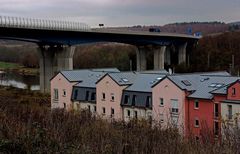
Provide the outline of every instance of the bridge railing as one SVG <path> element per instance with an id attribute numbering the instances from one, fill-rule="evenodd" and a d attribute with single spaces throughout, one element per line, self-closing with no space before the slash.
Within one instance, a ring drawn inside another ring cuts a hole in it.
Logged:
<path id="1" fill-rule="evenodd" d="M 27 28 L 36 29 L 59 30 L 78 31 L 87 31 L 91 30 L 90 26 L 87 25 L 87 24 L 79 22 L 65 21 L 57 20 L 39 19 L 30 18 L 14 17 L 4 16 L 0 16 L 0 27 L 19 28 Z"/>

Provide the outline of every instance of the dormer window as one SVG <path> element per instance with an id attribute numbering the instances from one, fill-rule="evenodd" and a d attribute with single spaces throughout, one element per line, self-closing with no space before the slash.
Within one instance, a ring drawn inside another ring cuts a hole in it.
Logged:
<path id="1" fill-rule="evenodd" d="M 129 95 L 125 95 L 124 100 L 124 104 L 128 104 L 129 102 L 129 97 L 130 99 Z"/>

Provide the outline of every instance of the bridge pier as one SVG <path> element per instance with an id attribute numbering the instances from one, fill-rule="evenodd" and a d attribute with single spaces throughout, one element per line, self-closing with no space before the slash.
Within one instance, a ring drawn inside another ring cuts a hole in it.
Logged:
<path id="1" fill-rule="evenodd" d="M 39 46 L 40 67 L 40 91 L 44 93 L 46 93 L 50 92 L 50 79 L 58 72 L 62 70 L 72 70 L 73 68 L 73 56 L 75 49 L 75 47 L 70 46 L 49 46 L 45 45 L 43 46 Z"/>
<path id="2" fill-rule="evenodd" d="M 137 71 L 145 71 L 147 67 L 146 68 L 147 63 L 146 58 L 146 53 L 147 47 L 143 46 L 138 46 L 136 52 L 137 67 Z"/>
<path id="3" fill-rule="evenodd" d="M 166 47 L 165 56 L 165 62 L 167 65 L 171 65 L 171 52 L 170 47 Z"/>
<path id="4" fill-rule="evenodd" d="M 187 43 L 185 43 L 183 44 L 178 46 L 178 64 L 182 64 L 182 62 L 185 66 L 186 62 L 186 51 Z"/>
<path id="5" fill-rule="evenodd" d="M 154 70 L 157 70 L 164 69 L 165 56 L 166 50 L 166 46 L 159 46 L 161 47 L 157 47 L 153 48 L 154 52 Z"/>

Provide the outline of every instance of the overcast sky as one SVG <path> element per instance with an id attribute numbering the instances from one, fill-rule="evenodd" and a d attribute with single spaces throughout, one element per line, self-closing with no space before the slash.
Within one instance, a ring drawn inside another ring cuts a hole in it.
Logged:
<path id="1" fill-rule="evenodd" d="M 29 17 L 52 18 L 74 20 L 78 20 L 86 23 L 95 28 L 99 23 L 103 23 L 107 26 L 121 26 L 144 25 L 163 25 L 168 23 L 188 21 L 221 21 L 225 22 L 240 21 L 240 0 L 0 0 L 0 15 L 23 16 Z"/>

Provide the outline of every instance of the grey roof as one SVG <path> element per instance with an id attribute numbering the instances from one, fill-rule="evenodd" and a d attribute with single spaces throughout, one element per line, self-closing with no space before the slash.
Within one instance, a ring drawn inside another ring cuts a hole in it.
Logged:
<path id="1" fill-rule="evenodd" d="M 236 104 L 240 104 L 240 101 L 238 100 L 224 100 L 220 102 L 225 103 L 229 103 Z"/>
<path id="2" fill-rule="evenodd" d="M 138 73 L 147 74 L 162 74 L 166 75 L 170 73 L 168 72 L 164 69 L 160 69 L 162 70 L 152 70 L 142 71 Z"/>
<path id="3" fill-rule="evenodd" d="M 82 78 L 91 71 L 88 70 L 73 70 L 69 71 L 61 71 L 62 74 L 71 82 L 76 82 L 81 81 L 85 78 Z"/>
<path id="4" fill-rule="evenodd" d="M 134 72 L 122 72 L 118 73 L 108 73 L 109 76 L 116 82 L 120 85 L 129 85 L 133 84 L 133 83 L 135 79 L 138 75 L 138 73 Z"/>
<path id="5" fill-rule="evenodd" d="M 107 73 L 112 72 L 121 72 L 116 68 L 94 68 L 96 69 L 91 69 L 91 71 L 98 72 L 109 72 Z"/>
<path id="6" fill-rule="evenodd" d="M 96 76 L 100 74 L 100 75 L 105 74 L 107 73 L 105 72 L 121 72 L 117 69 L 113 68 L 107 69 L 107 68 L 105 69 L 94 69 L 90 70 L 92 69 L 78 70 L 73 70 L 61 71 L 62 74 L 71 82 L 75 82 L 84 81 L 88 80 L 89 76 L 89 75 L 94 74 Z"/>
<path id="7" fill-rule="evenodd" d="M 81 77 L 82 79 L 79 83 L 74 86 L 76 87 L 85 87 L 94 88 L 96 87 L 96 83 L 100 78 L 106 74 L 106 72 L 96 72 L 91 71 L 87 72 L 88 73 L 82 75 Z"/>
<path id="8" fill-rule="evenodd" d="M 152 88 L 151 88 L 153 84 L 154 84 L 160 80 L 167 75 L 157 74 L 140 74 L 142 73 L 138 74 L 135 80 L 132 85 L 126 88 L 125 90 L 127 91 L 131 91 L 146 92 L 152 92 Z"/>
<path id="9" fill-rule="evenodd" d="M 234 82 L 239 78 L 237 77 L 232 77 L 226 74 L 217 73 L 215 76 L 214 73 L 206 74 L 201 74 L 195 73 L 197 74 L 192 73 L 194 74 L 175 75 L 169 76 L 167 77 L 174 82 L 176 84 L 182 89 L 192 92 L 188 97 L 191 98 L 196 98 L 209 99 L 213 98 L 213 93 L 210 93 L 213 91 L 219 89 L 219 92 L 223 92 L 224 91 L 223 87 L 230 84 Z"/>
<path id="10" fill-rule="evenodd" d="M 212 94 L 227 94 L 227 90 L 228 86 L 229 85 L 224 86 L 221 88 L 211 91 Z"/>

